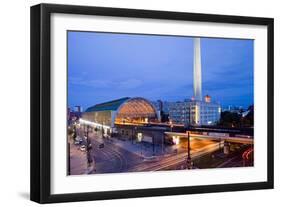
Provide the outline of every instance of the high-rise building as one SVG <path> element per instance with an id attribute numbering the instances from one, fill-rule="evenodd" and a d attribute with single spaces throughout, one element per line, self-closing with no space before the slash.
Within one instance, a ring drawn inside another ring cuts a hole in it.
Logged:
<path id="1" fill-rule="evenodd" d="M 205 101 L 188 100 L 177 102 L 176 102 L 170 107 L 169 114 L 170 121 L 174 123 L 186 125 L 186 126 L 191 125 L 213 125 L 217 123 L 220 119 L 221 109 L 220 105 L 217 103 L 211 102 L 207 102 L 210 100 L 205 97 Z"/>

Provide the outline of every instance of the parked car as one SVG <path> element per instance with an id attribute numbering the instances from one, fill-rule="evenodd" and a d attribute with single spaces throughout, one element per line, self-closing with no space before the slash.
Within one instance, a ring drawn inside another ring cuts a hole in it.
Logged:
<path id="1" fill-rule="evenodd" d="M 81 138 L 78 136 L 76 136 L 75 139 L 75 141 L 79 141 Z"/>
<path id="2" fill-rule="evenodd" d="M 80 147 L 81 152 L 82 151 L 86 151 L 86 147 L 87 146 L 83 145 L 81 146 Z"/>
<path id="3" fill-rule="evenodd" d="M 81 137 L 77 136 L 75 139 L 75 141 L 78 141 L 83 140 Z"/>
<path id="4" fill-rule="evenodd" d="M 111 137 L 107 134 L 104 134 L 103 137 L 105 138 L 109 138 Z"/>
<path id="5" fill-rule="evenodd" d="M 74 144 L 77 145 L 82 144 L 83 140 L 83 139 L 77 136 L 75 139 Z"/>

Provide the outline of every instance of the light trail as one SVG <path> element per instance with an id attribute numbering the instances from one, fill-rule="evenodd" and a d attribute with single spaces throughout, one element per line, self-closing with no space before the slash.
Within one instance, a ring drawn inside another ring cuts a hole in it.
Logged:
<path id="1" fill-rule="evenodd" d="M 254 143 L 254 139 L 250 138 L 238 137 L 220 136 L 214 136 L 198 134 L 194 134 L 190 133 L 190 136 L 191 138 L 204 139 L 202 140 L 206 139 L 220 141 L 225 141 L 235 143 L 252 144 Z M 171 136 L 173 135 L 181 137 L 188 137 L 188 134 L 186 133 L 180 133 L 170 132 L 166 132 L 164 133 Z"/>
<path id="2" fill-rule="evenodd" d="M 132 169 L 129 170 L 132 171 L 157 171 L 186 161 L 187 156 L 187 152 L 183 152 L 176 155 L 171 155 L 171 156 L 160 161 L 155 163 L 144 163 L 140 166 L 138 166 Z M 214 143 L 216 144 L 211 144 L 207 146 L 200 148 L 200 150 L 193 150 L 191 151 L 192 159 L 198 158 L 212 152 L 217 150 L 219 148 L 220 144 L 221 143 Z"/>

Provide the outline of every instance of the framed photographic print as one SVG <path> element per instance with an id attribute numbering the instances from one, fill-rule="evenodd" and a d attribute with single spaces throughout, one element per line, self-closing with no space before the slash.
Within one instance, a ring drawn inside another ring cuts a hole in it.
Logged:
<path id="1" fill-rule="evenodd" d="M 273 18 L 231 16 L 144 10 L 44 4 L 31 7 L 31 200 L 42 203 L 125 198 L 260 189 L 271 189 L 273 185 Z"/>

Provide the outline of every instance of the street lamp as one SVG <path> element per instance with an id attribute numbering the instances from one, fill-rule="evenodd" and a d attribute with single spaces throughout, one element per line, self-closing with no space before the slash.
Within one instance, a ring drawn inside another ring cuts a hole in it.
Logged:
<path id="1" fill-rule="evenodd" d="M 131 142 L 133 145 L 133 140 L 135 136 L 135 135 L 137 132 L 137 127 L 135 126 L 136 127 L 132 127 L 132 131 Z"/>
<path id="2" fill-rule="evenodd" d="M 170 125 L 170 130 L 172 133 L 173 124 L 172 120 L 171 119 L 169 123 Z"/>
<path id="3" fill-rule="evenodd" d="M 190 152 L 190 132 L 188 132 L 188 136 L 187 149 L 188 154 L 187 155 L 187 169 L 192 169 L 192 162 Z"/>
<path id="4" fill-rule="evenodd" d="M 101 127 L 102 138 L 104 138 L 104 122 L 102 122 L 102 129 Z"/>
<path id="5" fill-rule="evenodd" d="M 154 157 L 156 153 L 155 142 L 155 136 L 156 135 L 152 134 L 152 138 L 153 148 L 153 155 Z"/>
<path id="6" fill-rule="evenodd" d="M 90 137 L 89 136 L 89 132 L 92 132 L 92 130 L 89 125 L 87 125 L 86 130 L 86 136 L 87 152 L 87 159 L 88 169 L 91 165 L 95 165 L 96 164 L 92 162 L 94 161 L 91 155 L 92 146 Z"/>
<path id="7" fill-rule="evenodd" d="M 68 140 L 67 144 L 67 148 L 68 160 L 68 166 L 67 164 L 68 171 L 68 175 L 71 175 L 71 168 L 70 153 L 70 144 Z"/>

